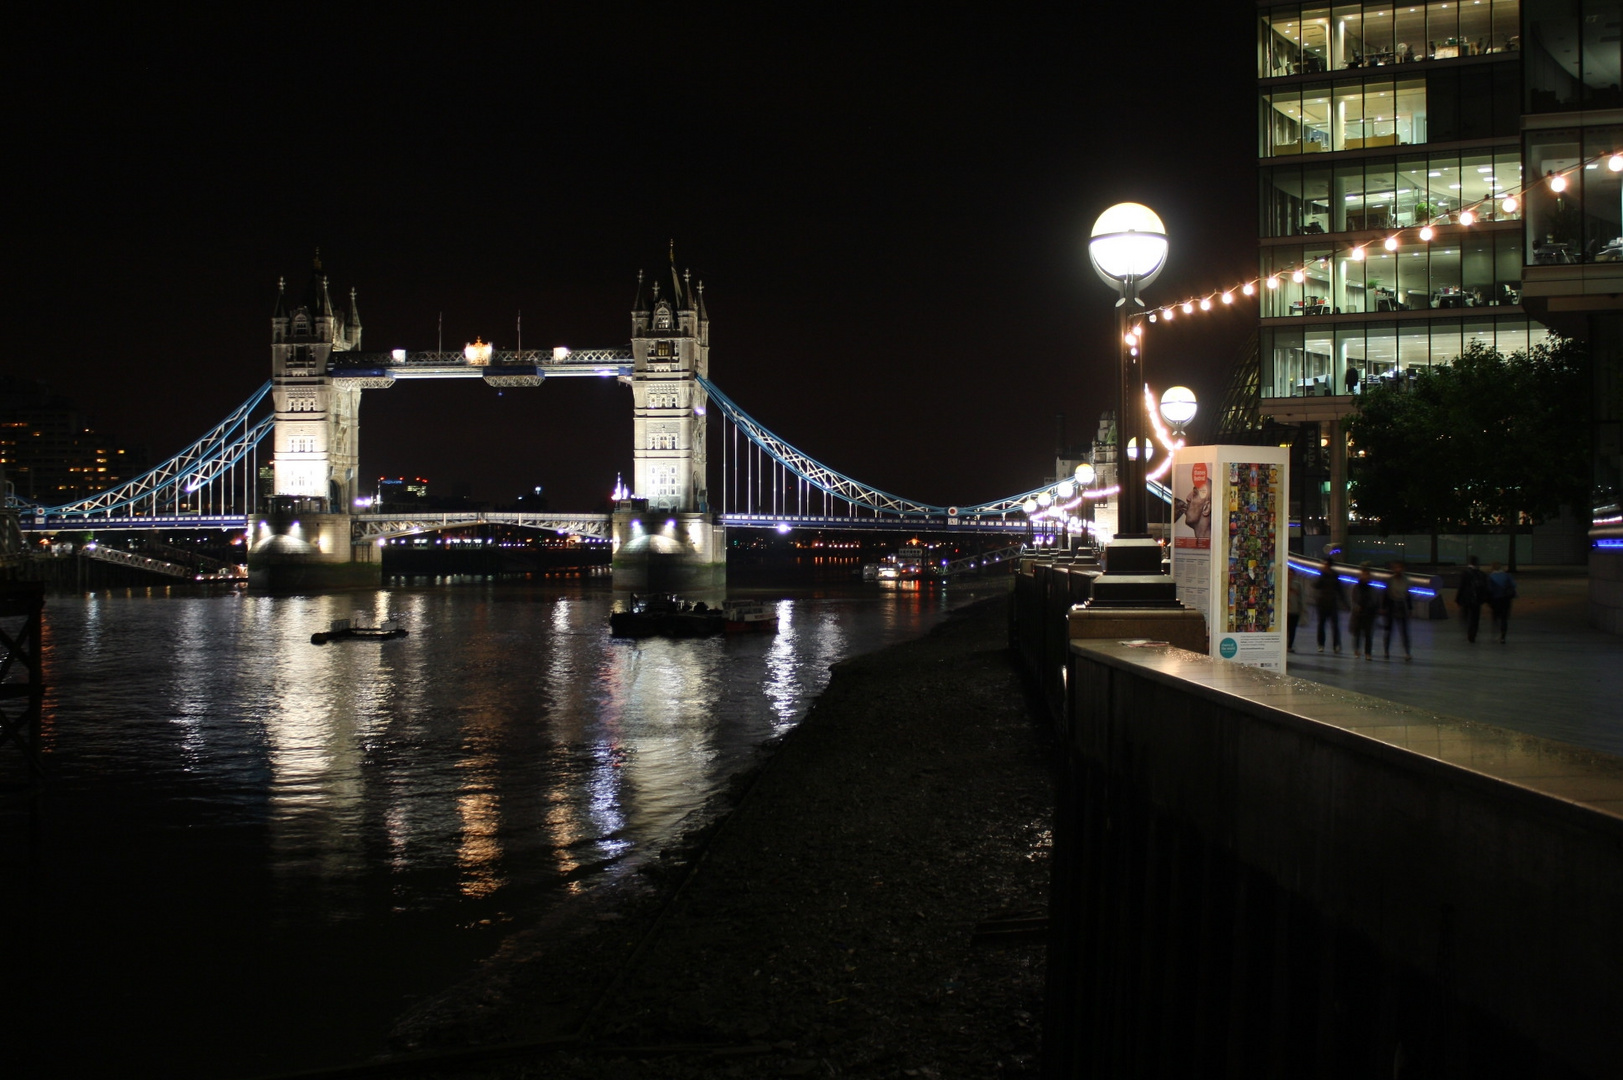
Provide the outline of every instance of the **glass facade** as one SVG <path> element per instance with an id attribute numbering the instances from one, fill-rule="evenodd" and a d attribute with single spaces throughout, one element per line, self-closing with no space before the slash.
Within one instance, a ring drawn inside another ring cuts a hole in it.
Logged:
<path id="1" fill-rule="evenodd" d="M 1379 242 L 1361 248 L 1343 241 L 1332 244 L 1274 244 L 1261 250 L 1263 278 L 1259 290 L 1260 316 L 1265 319 L 1514 306 L 1519 303 L 1522 265 L 1522 234 L 1516 227 L 1441 228 L 1432 243 L 1414 242 L 1389 251 Z"/>
<path id="2" fill-rule="evenodd" d="M 1480 342 L 1506 353 L 1525 349 L 1548 338 L 1549 330 L 1519 312 L 1509 317 L 1467 316 L 1460 318 L 1425 318 L 1399 322 L 1393 319 L 1322 325 L 1271 328 L 1262 355 L 1263 397 L 1327 396 L 1357 393 L 1376 383 L 1409 379 L 1419 369 L 1453 360 L 1472 342 Z"/>
<path id="3" fill-rule="evenodd" d="M 1623 146 L 1623 125 L 1529 131 L 1526 136 L 1526 158 L 1530 172 L 1546 177 L 1565 172 L 1565 189 L 1557 192 L 1548 179 L 1529 188 L 1526 198 L 1526 231 L 1530 265 L 1623 262 L 1623 173 L 1610 170 L 1605 159 L 1595 160 Z"/>
<path id="4" fill-rule="evenodd" d="M 1520 49 L 1520 0 L 1465 0 L 1394 6 L 1389 3 L 1336 4 L 1312 3 L 1273 6 L 1261 13 L 1258 31 L 1258 77 L 1269 78 L 1315 74 L 1355 68 L 1392 66 L 1431 60 L 1490 55 Z M 1580 8 L 1607 4 L 1572 0 L 1539 6 Z"/>
<path id="5" fill-rule="evenodd" d="M 1449 152 L 1420 152 L 1405 157 L 1363 156 L 1349 160 L 1278 164 L 1264 168 L 1259 218 L 1264 238 L 1384 230 L 1429 223 L 1473 205 L 1481 222 L 1520 219 L 1520 208 L 1506 213 L 1498 201 L 1505 194 L 1521 190 L 1521 147 L 1507 145 Z"/>
<path id="6" fill-rule="evenodd" d="M 1471 340 L 1514 352 L 1549 334 L 1521 308 L 1523 265 L 1536 260 L 1532 245 L 1546 246 L 1537 221 L 1565 214 L 1574 253 L 1617 220 L 1588 211 L 1599 177 L 1552 209 L 1534 198 L 1504 202 L 1523 188 L 1522 2 L 1468 1 L 1410 5 L 1300 3 L 1259 7 L 1260 308 L 1263 397 L 1341 395 L 1455 358 Z M 1552 161 L 1562 161 L 1576 132 L 1528 134 L 1547 140 Z M 1430 224 L 1437 230 L 1429 241 L 1420 239 L 1418 227 Z"/>
<path id="7" fill-rule="evenodd" d="M 1526 0 L 1527 40 L 1523 61 L 1527 91 L 1526 112 L 1534 114 L 1623 107 L 1623 91 L 1620 86 L 1623 52 L 1619 37 L 1623 21 L 1623 0 Z"/>

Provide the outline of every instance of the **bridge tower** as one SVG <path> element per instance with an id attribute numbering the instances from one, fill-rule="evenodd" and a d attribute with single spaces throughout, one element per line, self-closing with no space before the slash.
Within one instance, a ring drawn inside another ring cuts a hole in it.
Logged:
<path id="1" fill-rule="evenodd" d="M 339 387 L 327 371 L 332 352 L 359 349 L 362 329 L 352 289 L 348 316 L 335 313 L 318 253 L 304 300 L 290 309 L 281 282 L 272 323 L 272 391 L 275 409 L 274 456 L 274 495 L 304 500 L 319 500 L 327 512 L 346 513 L 355 497 L 358 462 L 358 415 L 361 390 Z"/>
<path id="2" fill-rule="evenodd" d="M 695 287 L 688 272 L 677 273 L 673 253 L 668 292 L 657 277 L 645 281 L 641 273 L 632 314 L 634 445 L 633 494 L 616 508 L 614 577 L 616 589 L 705 591 L 725 585 L 725 548 L 723 532 L 711 513 L 707 483 L 706 426 L 707 396 L 697 379 L 708 376 L 709 336 L 702 281 Z"/>
<path id="3" fill-rule="evenodd" d="M 272 392 L 275 412 L 272 504 L 262 508 L 250 530 L 249 566 L 251 587 L 278 590 L 377 584 L 381 571 L 372 547 L 353 544 L 350 513 L 357 490 L 360 382 L 334 379 L 328 369 L 332 353 L 359 349 L 362 329 L 353 289 L 347 314 L 335 311 L 318 252 L 303 300 L 291 305 L 281 281 L 272 322 Z"/>
<path id="4" fill-rule="evenodd" d="M 645 291 L 639 274 L 639 295 L 632 319 L 634 434 L 634 493 L 647 500 L 650 510 L 706 512 L 707 508 L 705 421 L 706 396 L 696 379 L 708 376 L 708 320 L 703 303 L 703 285 L 693 289 L 685 272 L 679 279 L 673 267 L 671 292 L 664 296 L 657 278 Z"/>

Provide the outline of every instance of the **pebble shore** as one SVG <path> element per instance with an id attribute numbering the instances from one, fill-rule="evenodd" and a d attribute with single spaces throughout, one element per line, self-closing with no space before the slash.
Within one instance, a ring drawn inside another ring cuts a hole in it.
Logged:
<path id="1" fill-rule="evenodd" d="M 483 1078 L 957 1077 L 1036 1076 L 1039 1063 L 1053 782 L 1042 730 L 1007 640 L 1008 596 L 999 596 L 960 609 L 924 638 L 841 663 L 805 720 L 735 787 L 732 811 L 677 851 L 666 852 L 616 903 L 589 895 L 516 940 L 475 980 L 402 1019 L 388 1060 L 355 1074 Z"/>

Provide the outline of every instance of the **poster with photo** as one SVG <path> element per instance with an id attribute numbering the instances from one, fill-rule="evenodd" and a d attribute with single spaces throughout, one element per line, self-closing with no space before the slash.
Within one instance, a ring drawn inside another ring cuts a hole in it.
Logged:
<path id="1" fill-rule="evenodd" d="M 1203 460 L 1177 464 L 1173 470 L 1173 540 L 1175 548 L 1210 550 L 1213 508 L 1211 465 Z"/>
<path id="2" fill-rule="evenodd" d="M 1171 543 L 1171 563 L 1179 601 L 1202 612 L 1210 628 L 1213 618 L 1212 591 L 1212 523 L 1221 519 L 1215 499 L 1216 458 L 1209 447 L 1181 448 L 1176 455 L 1169 479 L 1173 493 Z"/>

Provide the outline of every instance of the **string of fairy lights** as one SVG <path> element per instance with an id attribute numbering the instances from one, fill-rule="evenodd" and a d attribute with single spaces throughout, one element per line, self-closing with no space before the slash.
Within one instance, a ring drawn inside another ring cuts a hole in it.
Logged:
<path id="1" fill-rule="evenodd" d="M 1556 196 L 1568 190 L 1572 174 L 1602 163 L 1612 173 L 1623 173 L 1623 150 L 1615 150 L 1585 158 L 1561 170 L 1555 170 L 1518 188 L 1473 202 L 1420 224 L 1389 230 L 1384 237 L 1352 245 L 1346 256 L 1356 263 L 1364 260 L 1372 243 L 1389 253 L 1397 251 L 1410 236 L 1425 244 L 1435 239 L 1440 225 L 1469 227 L 1477 223 L 1484 207 L 1494 202 L 1505 215 L 1515 214 L 1524 204 L 1527 194 L 1542 183 Z M 1303 284 L 1314 259 L 1233 286 L 1158 307 L 1139 316 L 1150 323 L 1165 322 L 1234 304 L 1237 296 L 1254 297 L 1260 289 L 1277 289 L 1285 277 L 1295 284 Z M 1090 463 L 1078 465 L 1075 477 L 1065 478 L 1025 502 L 1022 508 L 1032 521 L 1068 519 L 1087 502 L 1107 499 L 1120 492 L 1120 484 L 1093 488 L 1094 470 Z M 1146 413 L 1156 438 L 1165 451 L 1158 466 L 1146 474 L 1146 481 L 1159 482 L 1171 468 L 1175 453 L 1185 445 L 1181 435 L 1169 432 L 1160 415 L 1152 390 L 1144 388 Z M 1145 336 L 1144 321 L 1134 321 L 1127 331 L 1125 345 L 1136 352 Z"/>
<path id="2" fill-rule="evenodd" d="M 1521 210 L 1528 193 L 1540 185 L 1546 185 L 1553 194 L 1560 195 L 1569 188 L 1572 174 L 1600 164 L 1613 173 L 1623 173 L 1623 150 L 1613 150 L 1583 159 L 1561 170 L 1554 170 L 1511 191 L 1465 204 L 1460 209 L 1438 215 L 1421 224 L 1388 230 L 1383 238 L 1353 244 L 1346 256 L 1356 263 L 1364 260 L 1372 244 L 1389 253 L 1395 252 L 1411 237 L 1427 244 L 1437 237 L 1437 228 L 1445 225 L 1472 226 L 1480 220 L 1483 208 L 1494 202 L 1506 216 Z M 1142 315 L 1149 323 L 1173 322 L 1176 318 L 1235 304 L 1236 296 L 1253 297 L 1261 289 L 1277 289 L 1285 278 L 1298 285 L 1304 283 L 1311 265 L 1320 260 L 1316 257 L 1243 283 L 1161 306 Z M 1135 348 L 1144 333 L 1143 322 L 1135 322 L 1129 330 L 1126 344 Z"/>

